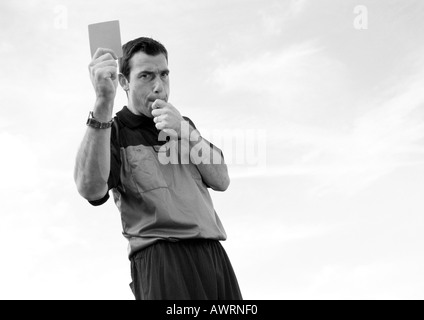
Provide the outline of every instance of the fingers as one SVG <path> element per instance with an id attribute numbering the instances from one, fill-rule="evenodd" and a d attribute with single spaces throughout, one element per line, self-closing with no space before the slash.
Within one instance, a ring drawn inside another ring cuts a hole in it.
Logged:
<path id="1" fill-rule="evenodd" d="M 175 128 L 171 128 L 167 122 L 165 121 L 157 123 L 156 124 L 155 126 L 157 130 L 162 131 L 171 136 L 173 136 L 178 137 L 178 133 L 176 129 Z"/>
<path id="2" fill-rule="evenodd" d="M 161 115 L 167 111 L 164 109 L 153 109 L 151 113 L 153 117 L 157 117 Z"/>
<path id="3" fill-rule="evenodd" d="M 156 109 L 163 108 L 169 105 L 170 104 L 160 99 L 156 99 L 153 103 L 152 105 L 152 109 L 154 110 Z"/>
<path id="4" fill-rule="evenodd" d="M 155 126 L 158 130 L 162 130 L 168 126 L 169 115 L 167 114 L 164 114 L 160 115 L 154 116 L 153 120 L 155 124 Z M 158 111 L 157 109 L 156 111 Z"/>
<path id="5" fill-rule="evenodd" d="M 92 60 L 89 65 L 89 69 L 93 68 L 93 67 L 112 66 L 116 66 L 117 68 L 117 64 L 110 53 L 107 53 L 97 58 Z"/>
<path id="6" fill-rule="evenodd" d="M 115 97 L 117 84 L 118 72 L 118 66 L 116 61 L 117 55 L 110 49 L 100 48 L 96 50 L 96 51 L 89 65 L 90 78 L 95 90 L 97 98 L 107 99 L 112 102 Z"/>
<path id="7" fill-rule="evenodd" d="M 164 122 L 158 122 L 160 123 L 156 123 L 155 128 L 156 126 L 157 130 L 163 130 L 167 128 L 167 124 Z"/>
<path id="8" fill-rule="evenodd" d="M 171 129 L 163 129 L 163 132 L 170 136 L 170 137 L 175 139 L 178 138 L 178 134 L 175 130 Z"/>
<path id="9" fill-rule="evenodd" d="M 165 113 L 165 114 L 160 115 L 153 118 L 153 120 L 155 124 L 161 124 L 165 126 L 165 128 L 168 124 L 170 119 L 170 115 L 169 115 Z"/>
<path id="10" fill-rule="evenodd" d="M 110 55 L 114 60 L 118 59 L 117 55 L 115 54 L 113 50 L 105 48 L 98 48 L 92 58 L 94 60 L 104 55 L 110 54 Z"/>
<path id="11" fill-rule="evenodd" d="M 116 70 L 117 72 L 117 65 L 115 61 L 113 61 L 107 60 L 109 61 L 104 61 L 97 64 L 90 69 L 95 70 L 99 70 L 107 68 L 112 68 Z"/>
<path id="12" fill-rule="evenodd" d="M 176 136 L 179 136 L 181 132 L 181 122 L 184 120 L 178 110 L 170 104 L 159 99 L 154 102 L 156 108 L 151 112 L 155 126 L 157 130 L 166 132 L 167 133 L 175 133 Z"/>
<path id="13" fill-rule="evenodd" d="M 95 67 L 99 69 L 101 68 L 112 67 L 117 68 L 117 63 L 113 60 L 105 60 L 107 61 L 103 61 L 96 64 Z"/>
<path id="14" fill-rule="evenodd" d="M 115 67 L 107 67 L 97 71 L 95 75 L 98 80 L 109 78 L 110 78 L 113 80 L 117 79 L 117 71 Z"/>
<path id="15" fill-rule="evenodd" d="M 157 109 L 152 111 L 156 111 L 157 115 L 155 117 L 155 114 L 153 120 L 155 124 L 155 126 L 158 130 L 162 130 L 167 129 L 173 127 L 172 123 L 176 121 L 173 121 L 173 115 L 168 112 L 170 110 L 164 109 Z"/>
<path id="16" fill-rule="evenodd" d="M 161 115 L 166 113 L 171 105 L 163 100 L 157 99 L 153 102 L 152 107 L 152 111 L 151 113 L 153 117 L 157 117 Z"/>
<path id="17" fill-rule="evenodd" d="M 158 116 L 153 118 L 154 123 L 158 123 L 164 120 L 166 118 L 163 116 Z"/>
<path id="18" fill-rule="evenodd" d="M 99 63 L 93 66 L 90 66 L 90 71 L 91 75 L 97 79 L 107 78 L 110 75 L 111 78 L 114 79 L 117 77 L 117 65 L 115 61 L 113 60 L 108 60 Z"/>
<path id="19" fill-rule="evenodd" d="M 98 69 L 108 67 L 113 67 L 117 68 L 117 63 L 115 59 L 117 58 L 116 54 L 110 49 L 99 48 L 94 55 L 92 60 L 89 65 L 89 69 L 91 73 L 96 72 Z"/>

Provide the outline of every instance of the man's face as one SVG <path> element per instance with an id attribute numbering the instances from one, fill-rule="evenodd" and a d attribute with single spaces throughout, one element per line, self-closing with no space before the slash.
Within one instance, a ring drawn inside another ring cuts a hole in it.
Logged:
<path id="1" fill-rule="evenodd" d="M 143 52 L 136 52 L 130 60 L 129 91 L 128 90 L 129 107 L 133 113 L 140 115 L 141 114 L 151 117 L 152 105 L 157 98 L 167 102 L 169 95 L 169 73 L 167 61 L 165 55 L 161 54 L 154 56 L 148 55 Z"/>

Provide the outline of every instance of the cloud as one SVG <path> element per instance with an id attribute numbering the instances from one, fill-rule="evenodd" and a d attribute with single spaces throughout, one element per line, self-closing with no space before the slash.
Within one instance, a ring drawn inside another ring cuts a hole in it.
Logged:
<path id="1" fill-rule="evenodd" d="M 322 49 L 312 40 L 296 44 L 282 50 L 275 52 L 260 52 L 242 61 L 225 65 L 219 65 L 213 73 L 213 80 L 219 84 L 222 90 L 227 91 L 239 90 L 266 93 L 279 93 L 286 89 L 282 85 L 302 77 L 310 66 L 316 65 L 317 55 Z"/>
<path id="2" fill-rule="evenodd" d="M 416 54 L 402 59 L 415 66 L 414 73 L 402 73 L 394 82 L 382 81 L 369 90 L 372 95 L 359 97 L 350 88 L 351 84 L 361 80 L 353 78 L 347 65 L 331 57 L 318 41 L 311 40 L 292 45 L 277 52 L 262 52 L 253 57 L 231 64 L 220 65 L 214 72 L 214 80 L 223 91 L 237 95 L 243 93 L 249 95 L 255 108 L 237 105 L 237 101 L 233 101 L 226 114 L 233 114 L 241 124 L 244 119 L 250 126 L 249 118 L 256 116 L 254 125 L 267 129 L 267 168 L 254 168 L 244 167 L 234 168 L 233 178 L 243 178 L 256 176 L 309 175 L 316 180 L 311 194 L 322 195 L 335 192 L 352 195 L 399 167 L 422 164 L 424 160 L 424 60 Z M 266 115 L 260 112 L 266 109 Z"/>
<path id="3" fill-rule="evenodd" d="M 30 140 L 26 137 L 22 135 L 16 135 L 5 132 L 0 132 L 0 143 L 3 149 L 3 156 L 1 157 L 0 164 L 3 169 L 2 177 L 4 182 L 0 188 L 3 191 L 18 190 L 27 190 L 36 188 L 42 180 L 37 169 L 38 169 L 38 156 L 36 151 L 33 147 Z"/>
<path id="4" fill-rule="evenodd" d="M 291 242 L 324 237 L 340 229 L 341 224 L 326 224 L 322 223 L 316 224 L 293 224 L 283 223 L 281 220 L 281 213 L 268 213 L 265 219 L 257 219 L 257 217 L 245 216 L 242 221 L 239 220 L 233 224 L 238 227 L 231 229 L 231 237 L 238 240 L 232 244 L 241 246 L 237 250 L 254 250 L 259 249 L 264 245 L 260 242 L 257 242 L 258 237 L 266 237 L 270 247 L 274 247 L 277 251 L 283 244 L 292 243 L 289 245 L 296 245 Z M 255 236 L 252 239 L 252 232 L 248 232 L 251 230 L 253 225 L 255 230 L 254 232 Z M 231 220 L 229 225 L 232 225 Z"/>
<path id="5" fill-rule="evenodd" d="M 314 140 L 315 149 L 311 155 L 305 158 L 305 163 L 321 163 L 326 160 L 328 164 L 334 169 L 334 173 L 327 176 L 328 180 L 320 185 L 318 190 L 323 191 L 327 189 L 341 189 L 353 193 L 359 190 L 388 173 L 399 167 L 421 164 L 424 164 L 424 89 L 423 76 L 398 88 L 394 96 L 386 100 L 377 101 L 373 99 L 368 104 L 368 110 L 354 120 L 352 130 L 346 134 L 326 138 L 321 140 L 322 136 L 316 136 Z"/>
<path id="6" fill-rule="evenodd" d="M 342 62 L 328 56 L 326 49 L 315 38 L 302 42 L 293 44 L 281 49 L 273 51 L 260 51 L 243 60 L 230 63 L 220 63 L 212 74 L 211 80 L 226 98 L 224 102 L 228 104 L 227 113 L 234 113 L 238 120 L 251 119 L 255 117 L 257 124 L 271 128 L 280 128 L 293 123 L 301 123 L 310 124 L 319 123 L 334 126 L 344 123 L 349 115 L 346 102 L 351 99 L 350 81 L 347 68 Z"/>
<path id="7" fill-rule="evenodd" d="M 288 1 L 280 1 L 272 3 L 272 5 L 268 6 L 266 10 L 264 9 L 259 11 L 260 18 L 264 29 L 267 34 L 275 35 L 279 35 L 282 31 L 286 23 L 291 20 L 298 18 L 299 16 L 304 10 L 306 6 L 307 2 L 306 0 L 292 0 Z"/>
<path id="8" fill-rule="evenodd" d="M 423 295 L 418 284 L 423 282 L 422 276 L 417 277 L 421 272 L 423 262 L 415 258 L 406 258 L 401 261 L 377 261 L 364 264 L 350 265 L 335 264 L 322 266 L 317 272 L 309 274 L 309 285 L 305 289 L 303 293 L 303 298 L 310 299 L 422 299 Z"/>
<path id="9" fill-rule="evenodd" d="M 379 101 L 375 99 L 369 101 L 364 112 L 353 120 L 349 129 L 343 130 L 335 130 L 295 124 L 289 125 L 268 135 L 273 136 L 273 141 L 268 143 L 269 147 L 277 144 L 289 154 L 296 154 L 291 163 L 281 166 L 276 164 L 269 166 L 267 175 L 282 175 L 301 174 L 313 176 L 317 183 L 313 192 L 318 195 L 334 192 L 352 195 L 366 187 L 370 184 L 399 167 L 419 165 L 424 164 L 424 102 L 424 83 L 421 79 L 404 86 L 390 98 Z"/>

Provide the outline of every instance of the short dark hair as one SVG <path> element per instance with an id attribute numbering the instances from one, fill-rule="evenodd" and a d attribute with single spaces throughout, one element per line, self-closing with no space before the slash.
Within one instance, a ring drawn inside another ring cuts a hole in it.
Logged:
<path id="1" fill-rule="evenodd" d="M 135 39 L 128 42 L 122 46 L 123 50 L 123 56 L 119 60 L 119 68 L 121 73 L 129 80 L 130 70 L 130 60 L 134 54 L 141 51 L 149 55 L 155 56 L 160 54 L 164 54 L 168 62 L 168 53 L 165 47 L 159 42 L 151 38 L 145 37 L 141 37 L 136 39 Z"/>

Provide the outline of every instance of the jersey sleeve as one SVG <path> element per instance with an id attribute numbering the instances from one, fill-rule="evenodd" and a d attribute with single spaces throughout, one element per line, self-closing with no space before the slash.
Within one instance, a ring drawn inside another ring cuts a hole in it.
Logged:
<path id="1" fill-rule="evenodd" d="M 117 119 L 115 118 L 114 124 L 112 127 L 110 148 L 110 153 L 111 157 L 110 162 L 110 171 L 108 181 L 108 190 L 104 197 L 98 200 L 88 201 L 91 205 L 95 206 L 99 206 L 107 202 L 108 199 L 110 198 L 109 193 L 110 190 L 119 186 L 120 180 L 120 169 L 121 165 L 120 154 L 119 131 L 119 128 L 117 123 Z"/>

